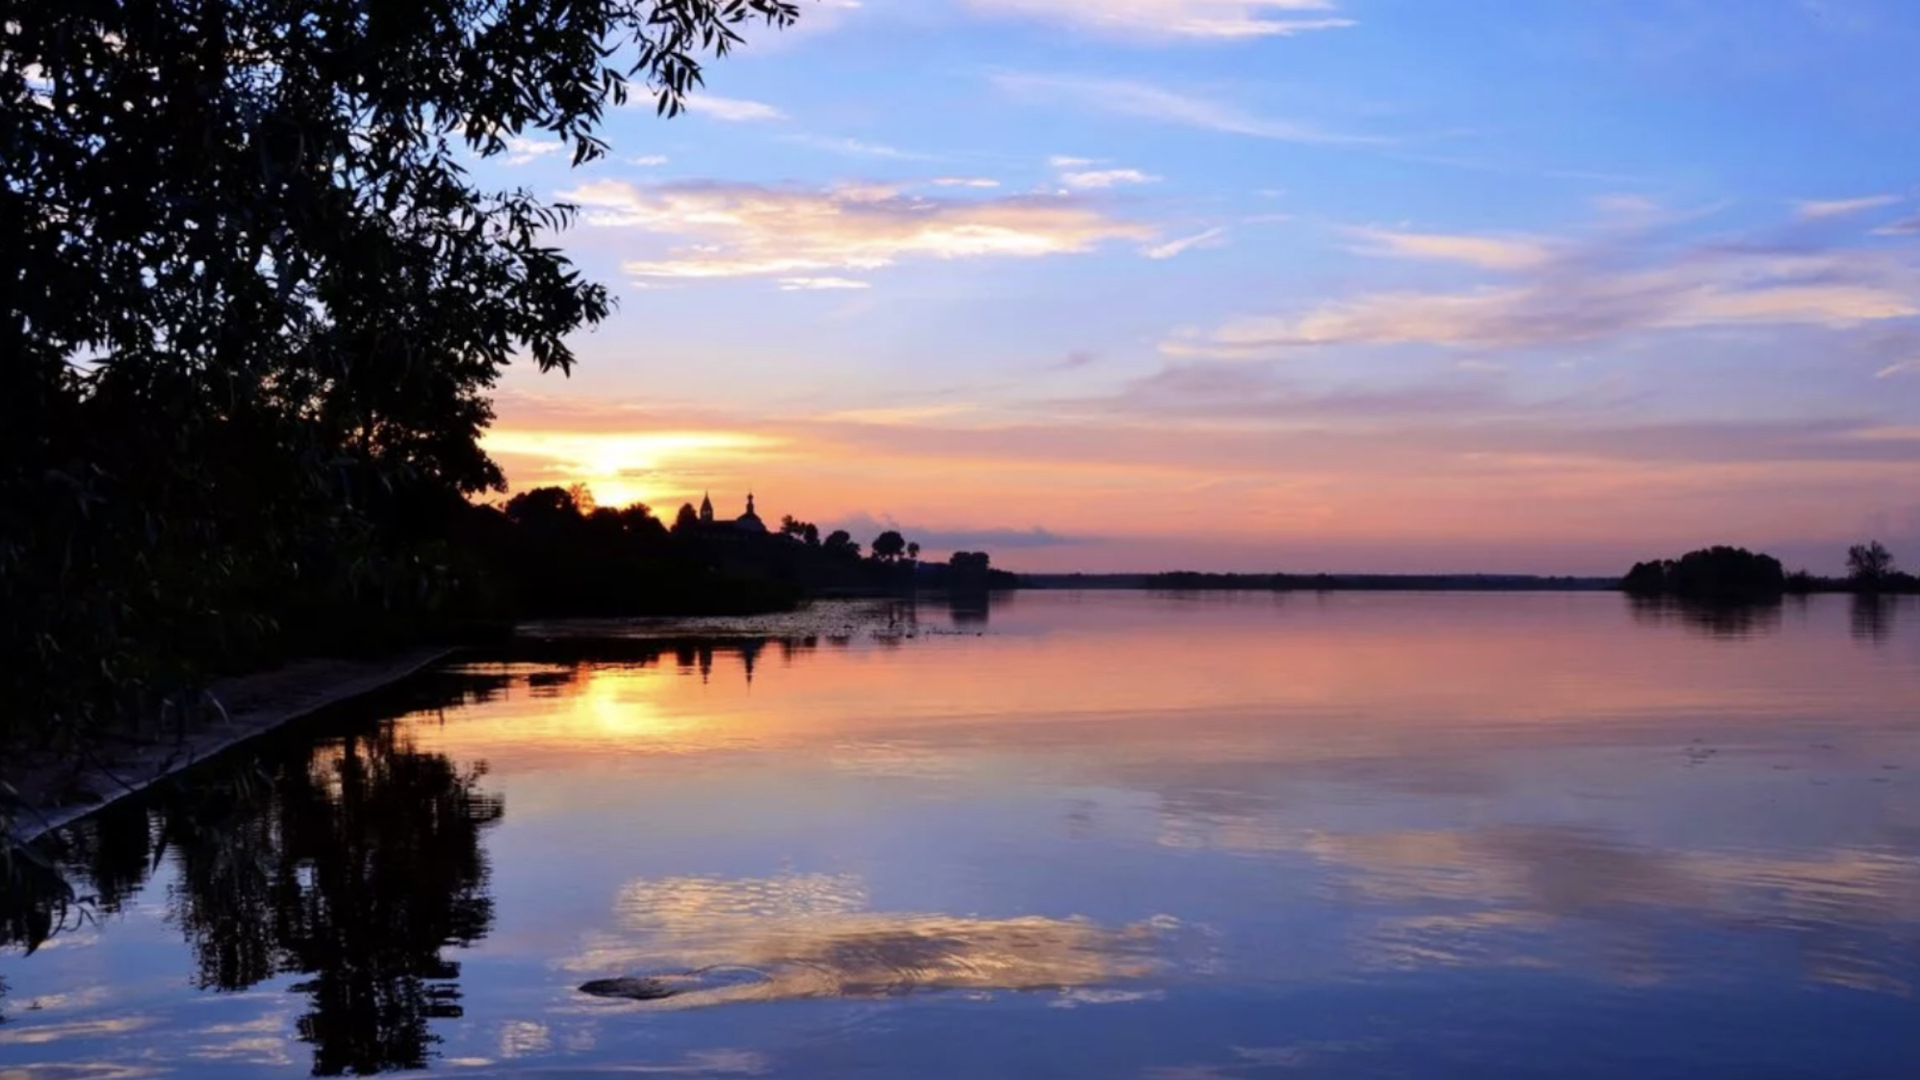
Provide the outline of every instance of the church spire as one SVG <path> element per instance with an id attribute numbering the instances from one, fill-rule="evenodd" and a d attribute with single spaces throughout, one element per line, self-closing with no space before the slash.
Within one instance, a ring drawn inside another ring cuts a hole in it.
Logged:
<path id="1" fill-rule="evenodd" d="M 703 499 L 700 509 L 700 520 L 705 523 L 712 523 L 714 520 L 714 512 L 710 497 L 710 493 L 703 493 Z"/>

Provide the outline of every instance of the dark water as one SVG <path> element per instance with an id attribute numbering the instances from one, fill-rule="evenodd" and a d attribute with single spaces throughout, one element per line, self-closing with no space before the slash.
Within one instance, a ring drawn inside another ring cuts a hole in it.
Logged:
<path id="1" fill-rule="evenodd" d="M 58 854 L 88 900 L 61 913 L 39 950 L 0 949 L 0 1080 L 337 1074 L 423 1069 L 456 1076 L 1077 1077 L 1226 1080 L 1278 1077 L 1920 1077 L 1920 607 L 1825 598 L 1736 615 L 1636 607 L 1613 595 L 1022 596 L 992 609 L 924 609 L 887 636 L 528 651 L 439 673 L 373 714 L 209 770 L 193 787 L 108 813 L 65 836 Z M 675 996 L 637 1003 L 580 994 L 588 979 L 657 975 Z"/>

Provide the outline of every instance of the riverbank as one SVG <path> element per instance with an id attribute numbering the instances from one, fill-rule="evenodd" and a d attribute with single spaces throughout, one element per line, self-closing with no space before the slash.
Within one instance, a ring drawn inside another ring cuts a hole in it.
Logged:
<path id="1" fill-rule="evenodd" d="M 91 744 L 77 756 L 47 753 L 12 755 L 0 763 L 0 781 L 14 791 L 0 790 L 0 845 L 23 845 L 246 742 L 321 711 L 385 689 L 465 649 L 484 645 L 424 647 L 378 659 L 310 659 L 267 671 L 217 681 L 182 730 L 142 737 L 111 736 Z M 503 641 L 490 644 L 524 652 L 554 645 L 577 651 L 593 641 L 608 645 L 672 638 L 721 640 L 733 638 L 849 640 L 865 633 L 884 639 L 917 636 L 912 602 L 896 599 L 824 600 L 793 610 L 754 615 L 676 616 L 545 620 L 522 623 Z"/>
<path id="2" fill-rule="evenodd" d="M 20 755 L 0 764 L 0 780 L 14 790 L 0 810 L 0 842 L 25 844 L 143 790 L 157 782 L 294 721 L 388 687 L 450 656 L 456 649 L 433 646 L 375 660 L 313 659 L 262 672 L 221 680 L 208 688 L 208 702 L 181 731 L 148 738 L 110 737 L 88 747 L 77 759 L 46 753 Z"/>

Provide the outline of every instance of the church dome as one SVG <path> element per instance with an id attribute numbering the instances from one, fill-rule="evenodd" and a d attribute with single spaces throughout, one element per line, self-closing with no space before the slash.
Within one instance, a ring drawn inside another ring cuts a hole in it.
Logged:
<path id="1" fill-rule="evenodd" d="M 755 511 L 754 496 L 750 493 L 747 499 L 747 511 L 736 520 L 737 527 L 745 531 L 765 534 L 767 530 L 764 523 Z"/>

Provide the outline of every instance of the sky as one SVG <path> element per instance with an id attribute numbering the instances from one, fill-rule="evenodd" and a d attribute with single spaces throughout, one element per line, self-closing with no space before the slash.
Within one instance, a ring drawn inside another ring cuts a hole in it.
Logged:
<path id="1" fill-rule="evenodd" d="M 869 537 L 898 526 L 932 555 L 983 547 L 1009 569 L 1619 573 L 1633 561 L 1724 542 L 1772 551 L 1790 565 L 1837 573 L 1847 545 L 1875 536 L 1920 567 L 1920 137 L 1920 7 L 1905 0 L 1101 0 L 802 0 L 802 19 L 713 64 L 682 117 L 658 118 L 644 94 L 606 118 L 607 159 L 574 169 L 557 144 L 528 136 L 475 168 L 482 183 L 527 188 L 580 210 L 558 244 L 620 300 L 616 315 L 574 341 L 581 363 L 570 378 L 516 365 L 500 385 L 488 446 L 516 489 L 584 481 L 604 504 L 644 501 L 664 517 L 710 490 L 721 514 L 738 513 L 750 488 L 770 522 L 786 514 Z"/>

